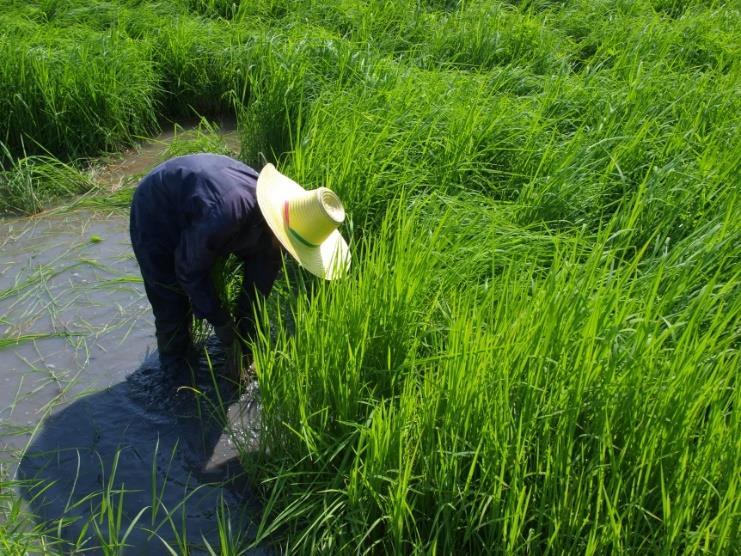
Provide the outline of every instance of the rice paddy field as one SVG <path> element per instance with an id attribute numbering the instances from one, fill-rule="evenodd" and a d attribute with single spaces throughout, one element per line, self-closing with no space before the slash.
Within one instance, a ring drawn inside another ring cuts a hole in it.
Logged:
<path id="1" fill-rule="evenodd" d="M 241 160 L 259 169 L 267 160 L 308 189 L 327 185 L 341 196 L 349 216 L 341 230 L 351 245 L 353 265 L 349 276 L 338 282 L 319 282 L 287 260 L 284 273 L 259 312 L 260 332 L 253 349 L 261 403 L 258 447 L 236 443 L 239 466 L 260 503 L 252 526 L 240 535 L 215 507 L 218 534 L 214 542 L 161 543 L 151 554 L 244 554 L 259 550 L 280 554 L 733 554 L 741 544 L 741 397 L 737 383 L 741 361 L 741 232 L 739 202 L 741 179 L 741 9 L 737 2 L 702 0 L 565 0 L 561 1 L 427 0 L 0 0 L 0 211 L 20 223 L 22 215 L 72 210 L 69 205 L 124 216 L 141 168 L 115 183 L 105 177 L 108 161 L 178 122 L 199 121 L 195 134 L 171 144 L 162 157 L 195 151 L 230 152 L 217 122 L 231 118 Z M 73 541 L 64 534 L 66 523 L 34 520 L 9 463 L 0 467 L 0 554 L 138 554 L 132 527 L 147 512 L 171 516 L 156 495 L 135 515 L 123 515 L 115 501 L 125 494 L 110 483 Z M 0 353 L 41 341 L 0 307 Z M 33 278 L 0 288 L 0 301 L 23 295 Z M 121 320 L 92 322 L 75 340 Z M 113 283 L 136 283 L 135 269 Z M 124 334 L 129 349 L 145 351 Z"/>

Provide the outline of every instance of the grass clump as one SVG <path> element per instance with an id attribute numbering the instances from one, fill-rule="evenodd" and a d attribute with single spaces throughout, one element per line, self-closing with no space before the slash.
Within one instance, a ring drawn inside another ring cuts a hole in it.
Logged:
<path id="1" fill-rule="evenodd" d="M 202 117 L 197 126 L 193 130 L 184 131 L 182 127 L 176 124 L 174 130 L 174 137 L 165 150 L 163 157 L 164 161 L 173 157 L 196 153 L 207 152 L 226 155 L 233 154 L 223 138 L 220 134 L 220 129 L 218 125 Z"/>
<path id="2" fill-rule="evenodd" d="M 261 334 L 254 347 L 263 404 L 262 461 L 256 467 L 242 454 L 266 501 L 258 541 L 276 542 L 284 552 L 475 553 L 728 553 L 738 544 L 739 487 L 738 350 L 739 290 L 738 167 L 740 98 L 738 94 L 738 8 L 728 1 L 420 2 L 175 0 L 156 3 L 15 3 L 0 36 L 0 52 L 19 63 L 0 68 L 0 103 L 8 125 L 3 138 L 15 156 L 30 143 L 66 157 L 114 146 L 148 130 L 158 112 L 174 115 L 235 111 L 245 160 L 257 168 L 267 159 L 307 188 L 327 186 L 338 192 L 349 210 L 344 232 L 353 247 L 353 268 L 347 280 L 329 284 L 308 279 L 292 265 L 261 312 Z M 48 159 L 19 159 L 2 174 L 14 204 L 34 195 L 67 171 Z M 208 125 L 191 138 L 178 134 L 167 156 L 199 150 L 224 151 Z M 87 75 L 68 69 L 71 60 L 93 68 Z M 121 190 L 114 200 L 125 207 L 131 190 Z M 133 97 L 123 94 L 122 81 L 134 85 Z M 225 281 L 220 288 L 233 297 L 235 284 Z M 115 45 L 121 59 L 107 61 Z"/>
<path id="3" fill-rule="evenodd" d="M 558 73 L 562 64 L 566 62 L 572 46 L 564 36 L 541 18 L 513 7 L 491 2 L 466 2 L 458 9 L 437 18 L 430 37 L 422 40 L 419 47 L 422 55 L 430 61 L 446 67 L 454 67 L 464 70 L 485 70 L 507 65 L 526 68 L 536 74 Z"/>
<path id="4" fill-rule="evenodd" d="M 161 104 L 161 110 L 172 117 L 192 116 L 193 114 L 216 115 L 233 112 L 235 102 L 246 100 L 247 91 L 246 84 L 248 76 L 239 68 L 250 60 L 249 53 L 240 48 L 237 32 L 226 23 L 217 23 L 185 16 L 171 20 L 162 18 L 160 29 L 149 29 L 148 33 L 153 45 L 153 62 L 157 68 L 162 94 L 158 97 Z"/>
<path id="5" fill-rule="evenodd" d="M 263 396 L 269 472 L 274 520 L 295 552 L 377 550 L 381 552 L 430 551 L 501 552 L 722 551 L 733 544 L 737 481 L 735 454 L 727 449 L 740 424 L 732 415 L 737 333 L 729 324 L 740 315 L 733 225 L 727 216 L 675 248 L 672 256 L 645 266 L 641 252 L 629 259 L 608 235 L 565 243 L 554 236 L 539 255 L 526 233 L 521 244 L 495 241 L 501 220 L 474 230 L 457 225 L 452 213 L 429 219 L 405 208 L 386 219 L 374 241 L 357 247 L 354 274 L 344 283 L 318 289 L 289 303 L 297 326 L 292 336 L 278 323 L 278 337 L 262 336 L 257 356 Z M 466 244 L 492 246 L 497 256 L 486 260 L 463 256 Z M 683 266 L 687 256 L 708 262 L 689 271 Z M 472 213 L 478 205 L 473 198 L 467 208 Z"/>
<path id="6" fill-rule="evenodd" d="M 146 48 L 114 31 L 101 35 L 82 28 L 59 30 L 39 25 L 29 34 L 0 32 L 0 56 L 15 63 L 0 66 L 0 108 L 4 122 L 1 139 L 14 155 L 49 153 L 53 155 L 74 158 L 116 148 L 131 142 L 134 135 L 143 135 L 155 129 L 154 94 L 157 87 L 151 63 L 146 59 Z"/>
<path id="7" fill-rule="evenodd" d="M 29 214 L 39 212 L 53 202 L 63 198 L 87 192 L 95 188 L 95 184 L 89 176 L 74 166 L 63 163 L 53 157 L 43 156 L 30 156 L 14 161 L 10 168 L 0 172 L 0 214 Z"/>
<path id="8" fill-rule="evenodd" d="M 4 470 L 0 470 L 0 550 L 4 554 L 13 555 L 28 554 L 32 553 L 45 555 L 56 553 L 57 543 L 47 541 L 42 535 L 38 527 L 34 525 L 31 516 L 26 513 L 21 499 L 14 491 L 19 485 L 14 481 L 8 480 Z"/>

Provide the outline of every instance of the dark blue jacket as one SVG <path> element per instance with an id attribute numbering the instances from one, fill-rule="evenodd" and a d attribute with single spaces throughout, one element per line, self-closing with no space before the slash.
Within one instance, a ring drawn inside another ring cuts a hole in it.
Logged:
<path id="1" fill-rule="evenodd" d="M 272 235 L 257 204 L 256 193 L 257 172 L 245 164 L 226 156 L 212 154 L 196 154 L 171 159 L 155 168 L 137 187 L 132 204 L 132 214 L 136 213 L 136 225 L 145 239 L 137 247 L 162 256 L 162 265 L 172 265 L 172 257 L 166 254 L 174 254 L 174 277 L 190 299 L 194 315 L 199 318 L 204 318 L 216 326 L 226 323 L 229 316 L 219 302 L 209 273 L 218 258 L 233 253 L 244 261 L 243 292 L 249 296 L 256 289 L 265 295 L 269 293 L 281 265 L 280 250 L 271 244 Z"/>

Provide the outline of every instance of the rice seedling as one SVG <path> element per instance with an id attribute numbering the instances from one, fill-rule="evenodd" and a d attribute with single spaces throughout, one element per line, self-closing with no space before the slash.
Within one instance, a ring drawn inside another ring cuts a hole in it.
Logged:
<path id="1" fill-rule="evenodd" d="M 292 336 L 265 334 L 256 359 L 263 389 L 265 438 L 272 454 L 278 445 L 282 455 L 267 477 L 286 475 L 288 481 L 270 480 L 285 504 L 274 511 L 295 551 L 354 551 L 360 546 L 386 552 L 414 550 L 477 550 L 499 546 L 503 552 L 729 549 L 737 505 L 735 449 L 708 437 L 732 439 L 739 423 L 728 411 L 734 404 L 733 372 L 739 352 L 732 348 L 739 338 L 733 323 L 740 317 L 730 215 L 713 226 L 717 239 L 696 253 L 698 237 L 677 248 L 695 252 L 693 256 L 712 253 L 713 263 L 697 266 L 698 272 L 676 274 L 666 259 L 651 269 L 640 271 L 642 253 L 623 263 L 620 250 L 604 244 L 604 238 L 585 255 L 577 245 L 556 244 L 550 268 L 538 269 L 537 257 L 514 256 L 499 270 L 489 269 L 488 280 L 471 280 L 468 259 L 435 256 L 446 233 L 415 229 L 413 216 L 371 247 L 347 285 L 322 288 L 293 304 L 294 320 L 301 325 Z M 685 510 L 667 515 L 666 494 Z M 686 392 L 688 385 L 708 384 L 707 394 Z M 455 275 L 461 281 L 439 285 L 436 275 Z M 693 481 L 692 493 L 666 486 Z M 705 541 L 689 533 L 703 522 Z M 709 282 L 701 268 L 718 268 Z"/>
<path id="2" fill-rule="evenodd" d="M 3 59 L 14 60 L 14 64 L 4 64 L 0 70 L 1 110 L 5 117 L 1 139 L 14 154 L 22 153 L 35 154 L 44 152 L 73 158 L 118 147 L 131 141 L 134 135 L 143 135 L 155 128 L 154 93 L 156 89 L 151 63 L 144 57 L 146 47 L 118 33 L 100 34 L 80 28 L 57 29 L 39 24 L 31 33 L 3 31 L 0 37 L 0 50 Z M 108 56 L 115 51 L 115 57 Z"/>
<path id="3" fill-rule="evenodd" d="M 232 528 L 226 506 L 217 510 L 219 546 L 204 539 L 206 553 L 234 552 L 271 542 L 287 553 L 730 553 L 739 542 L 741 434 L 736 379 L 739 362 L 739 136 L 738 7 L 730 2 L 656 0 L 548 2 L 310 0 L 111 2 L 2 2 L 0 21 L 0 77 L 0 138 L 9 154 L 0 182 L 7 212 L 37 211 L 57 198 L 93 188 L 69 162 L 119 147 L 156 131 L 161 116 L 236 114 L 244 160 L 258 169 L 266 159 L 308 188 L 325 185 L 340 193 L 349 214 L 343 230 L 353 247 L 353 267 L 346 281 L 316 282 L 288 260 L 282 280 L 258 312 L 260 334 L 253 347 L 262 403 L 259 450 L 241 444 L 241 461 L 265 502 L 255 536 Z M 118 504 L 122 492 L 112 482 L 80 541 L 96 534 L 102 551 L 116 552 L 130 539 Z M 161 501 L 156 487 L 140 523 L 174 530 L 163 549 L 185 554 L 192 539 L 176 508 Z M 41 528 L 19 529 L 13 501 L 0 540 L 10 547 L 49 546 Z M 167 155 L 223 148 L 207 125 L 193 142 L 179 135 Z M 214 273 L 225 304 L 233 303 L 238 268 L 227 260 Z M 107 195 L 95 189 L 78 204 L 126 208 L 131 188 Z"/>
<path id="4" fill-rule="evenodd" d="M 91 191 L 96 186 L 89 177 L 73 166 L 62 162 L 52 157 L 42 156 L 30 156 L 15 160 L 12 166 L 7 170 L 0 172 L 0 214 L 29 214 L 39 212 L 55 201 Z"/>
<path id="5" fill-rule="evenodd" d="M 174 131 L 174 136 L 164 152 L 164 159 L 193 153 L 206 152 L 228 155 L 235 155 L 220 134 L 220 130 L 218 125 L 209 121 L 205 118 L 201 118 L 197 126 L 192 130 L 184 131 L 182 127 L 176 124 Z"/>

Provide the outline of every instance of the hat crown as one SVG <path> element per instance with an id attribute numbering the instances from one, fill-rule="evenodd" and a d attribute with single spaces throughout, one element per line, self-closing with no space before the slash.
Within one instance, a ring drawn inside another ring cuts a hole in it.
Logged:
<path id="1" fill-rule="evenodd" d="M 284 216 L 286 226 L 295 238 L 313 247 L 321 245 L 338 227 L 344 221 L 345 213 L 341 200 L 334 192 L 324 186 L 314 190 L 306 191 L 287 201 Z"/>

